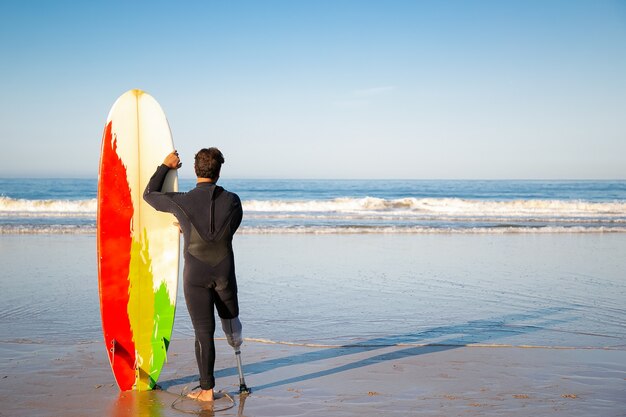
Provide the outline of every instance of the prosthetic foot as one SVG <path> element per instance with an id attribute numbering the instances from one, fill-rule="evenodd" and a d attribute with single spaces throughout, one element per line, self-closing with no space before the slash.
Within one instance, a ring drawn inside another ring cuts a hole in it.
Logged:
<path id="1" fill-rule="evenodd" d="M 228 344 L 235 350 L 235 354 L 238 370 L 240 384 L 240 388 L 239 390 L 240 394 L 250 394 L 251 390 L 246 386 L 242 365 L 240 347 L 243 341 L 242 334 L 242 327 L 238 317 L 233 319 L 221 319 L 223 331 L 224 331 Z"/>
<path id="2" fill-rule="evenodd" d="M 245 382 L 242 366 L 241 357 L 241 353 L 238 347 L 235 351 L 235 353 L 237 364 L 239 376 L 240 385 L 239 390 L 240 394 L 249 394 L 252 392 L 251 391 L 247 386 Z"/>

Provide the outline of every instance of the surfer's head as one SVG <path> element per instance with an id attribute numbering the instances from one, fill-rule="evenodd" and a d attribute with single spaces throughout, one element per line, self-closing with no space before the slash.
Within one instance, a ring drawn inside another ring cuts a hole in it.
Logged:
<path id="1" fill-rule="evenodd" d="M 199 178 L 208 178 L 215 181 L 219 178 L 221 167 L 224 162 L 224 156 L 218 148 L 212 147 L 210 148 L 204 148 L 197 152 L 195 156 L 195 162 L 194 166 L 196 175 Z"/>

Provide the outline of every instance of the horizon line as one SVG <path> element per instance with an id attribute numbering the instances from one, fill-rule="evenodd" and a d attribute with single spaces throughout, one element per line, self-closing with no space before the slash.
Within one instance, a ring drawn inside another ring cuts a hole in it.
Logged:
<path id="1" fill-rule="evenodd" d="M 303 177 L 292 177 L 288 178 L 274 177 L 221 177 L 219 181 L 228 181 L 232 180 L 239 181 L 336 181 L 435 181 L 524 181 L 528 182 L 533 181 L 539 182 L 546 181 L 626 181 L 626 177 L 622 178 L 521 178 L 422 178 L 407 177 L 373 178 L 343 178 L 333 177 L 325 178 Z M 98 180 L 98 176 L 5 176 L 0 176 L 0 180 Z M 179 181 L 183 180 L 185 181 L 196 180 L 196 177 L 178 177 Z"/>

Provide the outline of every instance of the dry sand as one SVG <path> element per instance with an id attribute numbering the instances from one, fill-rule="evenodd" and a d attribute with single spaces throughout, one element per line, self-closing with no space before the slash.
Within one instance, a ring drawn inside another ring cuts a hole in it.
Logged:
<path id="1" fill-rule="evenodd" d="M 68 346 L 37 344 L 3 343 L 0 394 L 1 416 L 183 416 L 187 412 L 221 416 L 368 416 L 372 415 L 417 416 L 626 416 L 626 350 L 486 347 L 408 346 L 324 348 L 319 347 L 267 344 L 247 340 L 242 349 L 247 384 L 254 391 L 248 398 L 237 395 L 238 379 L 232 349 L 223 341 L 217 341 L 216 389 L 228 392 L 234 397 L 234 406 L 224 411 L 214 412 L 192 400 L 177 401 L 177 394 L 198 384 L 191 340 L 172 340 L 169 357 L 159 382 L 165 391 L 119 393 L 115 384 L 101 343 L 90 343 Z M 216 402 L 214 409 L 230 407 L 230 401 L 225 396 Z"/>

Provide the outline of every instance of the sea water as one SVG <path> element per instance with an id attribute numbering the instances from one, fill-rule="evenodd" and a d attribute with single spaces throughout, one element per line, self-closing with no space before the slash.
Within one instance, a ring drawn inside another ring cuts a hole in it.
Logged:
<path id="1" fill-rule="evenodd" d="M 483 233 L 626 232 L 626 181 L 499 181 L 335 180 L 225 180 L 220 184 L 242 197 L 244 217 L 240 233 L 410 233 Z M 95 233 L 97 182 L 89 179 L 0 179 L 0 233 Z M 194 186 L 194 180 L 180 180 L 180 189 L 185 192 Z"/>
<path id="2" fill-rule="evenodd" d="M 245 338 L 273 343 L 371 346 L 441 344 L 445 345 L 530 346 L 568 348 L 626 349 L 626 181 L 313 181 L 225 180 L 222 185 L 240 195 L 244 206 L 244 223 L 234 242 L 241 309 Z M 75 343 L 101 340 L 95 238 L 96 180 L 0 180 L 0 288 L 3 302 L 0 308 L 0 343 Z M 180 290 L 174 338 L 193 338 L 193 331 Z M 182 191 L 194 187 L 192 180 L 181 180 Z"/>

